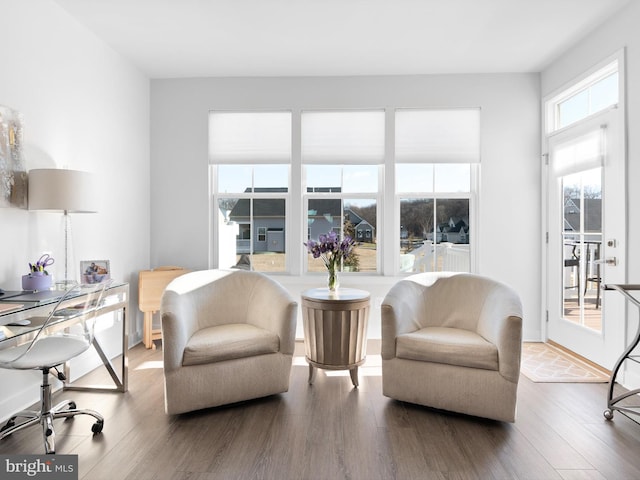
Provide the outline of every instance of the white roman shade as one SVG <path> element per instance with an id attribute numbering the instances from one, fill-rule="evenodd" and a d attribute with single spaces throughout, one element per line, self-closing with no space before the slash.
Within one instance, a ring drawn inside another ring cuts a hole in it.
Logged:
<path id="1" fill-rule="evenodd" d="M 476 163 L 480 162 L 480 111 L 477 107 L 472 109 L 400 109 L 395 112 L 395 160 L 399 163 Z"/>
<path id="2" fill-rule="evenodd" d="M 563 176 L 603 166 L 603 160 L 604 154 L 603 147 L 604 127 L 598 127 L 587 132 L 570 138 L 558 141 L 550 140 L 550 147 L 551 165 L 556 176 Z"/>
<path id="3" fill-rule="evenodd" d="M 211 163 L 220 164 L 279 164 L 291 162 L 292 115 L 289 111 L 268 112 L 231 112 L 211 111 L 209 115 L 209 157 Z"/>
<path id="4" fill-rule="evenodd" d="M 384 162 L 385 150 L 385 110 L 373 110 L 371 111 L 310 111 L 302 112 L 301 135 L 302 159 L 303 163 L 312 164 L 379 164 Z"/>

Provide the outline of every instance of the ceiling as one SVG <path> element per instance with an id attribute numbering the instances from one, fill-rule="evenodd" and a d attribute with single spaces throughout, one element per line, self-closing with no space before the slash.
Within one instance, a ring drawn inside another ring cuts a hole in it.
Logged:
<path id="1" fill-rule="evenodd" d="M 166 78 L 222 76 L 384 75 L 454 73 L 537 72 L 631 0 L 54 0 L 65 10 L 115 49 L 151 78 Z"/>

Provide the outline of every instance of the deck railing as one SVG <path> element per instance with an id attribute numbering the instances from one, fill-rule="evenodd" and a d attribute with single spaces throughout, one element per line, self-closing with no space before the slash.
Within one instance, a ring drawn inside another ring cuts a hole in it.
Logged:
<path id="1" fill-rule="evenodd" d="M 434 245 L 431 241 L 425 241 L 422 246 L 414 249 L 401 256 L 401 271 L 406 272 L 414 273 L 436 271 L 445 271 L 470 272 L 470 246 L 467 244 L 456 244 L 445 242 Z"/>

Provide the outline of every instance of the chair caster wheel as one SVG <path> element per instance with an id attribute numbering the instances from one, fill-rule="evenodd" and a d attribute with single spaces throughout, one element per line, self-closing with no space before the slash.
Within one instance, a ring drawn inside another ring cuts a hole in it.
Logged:
<path id="1" fill-rule="evenodd" d="M 612 420 L 613 418 L 613 411 L 610 409 L 606 409 L 603 413 L 604 416 L 606 420 Z"/>
<path id="2" fill-rule="evenodd" d="M 91 429 L 94 434 L 96 434 L 100 433 L 103 429 L 104 422 L 102 421 L 98 421 L 92 425 Z"/>

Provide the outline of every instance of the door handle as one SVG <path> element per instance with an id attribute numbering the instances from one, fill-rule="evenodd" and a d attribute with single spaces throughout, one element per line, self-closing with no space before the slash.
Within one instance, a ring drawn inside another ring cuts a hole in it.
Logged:
<path id="1" fill-rule="evenodd" d="M 618 264 L 617 257 L 609 257 L 605 259 L 602 259 L 594 260 L 593 263 L 598 264 L 603 264 L 615 266 Z"/>

